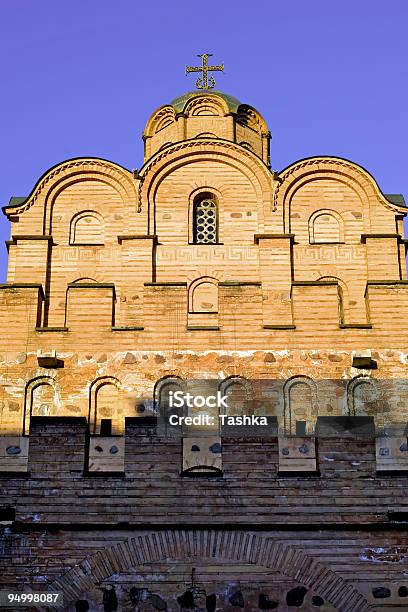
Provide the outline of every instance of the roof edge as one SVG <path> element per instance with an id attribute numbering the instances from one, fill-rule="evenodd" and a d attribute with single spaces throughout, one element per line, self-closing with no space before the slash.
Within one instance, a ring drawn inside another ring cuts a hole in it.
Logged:
<path id="1" fill-rule="evenodd" d="M 9 210 L 12 215 L 12 209 L 17 208 L 25 203 L 33 195 L 43 179 L 53 170 L 63 164 L 74 161 L 83 160 L 96 160 L 108 163 L 118 167 L 127 172 L 132 173 L 133 171 L 111 160 L 95 156 L 79 156 L 77 157 L 69 158 L 62 160 L 50 167 L 42 173 L 35 183 L 30 193 L 25 197 L 20 197 L 14 196 L 10 197 L 9 204 L 2 206 L 1 209 L 4 215 L 7 216 Z"/>
<path id="2" fill-rule="evenodd" d="M 242 103 L 235 97 L 229 94 L 223 92 L 219 90 L 210 89 L 208 90 L 196 90 L 185 93 L 173 99 L 169 104 L 171 106 L 178 112 L 183 112 L 186 105 L 190 100 L 200 96 L 213 95 L 223 99 L 226 103 L 230 111 L 236 113 L 238 108 Z"/>
<path id="3" fill-rule="evenodd" d="M 367 174 L 371 179 L 375 185 L 379 193 L 389 204 L 397 209 L 404 209 L 407 211 L 403 214 L 408 214 L 408 206 L 405 202 L 405 197 L 401 194 L 384 194 L 375 178 L 371 172 L 367 170 L 364 166 L 354 161 L 347 158 L 334 155 L 315 155 L 313 156 L 301 158 L 289 164 L 279 171 L 275 171 L 275 176 L 277 177 L 283 175 L 286 171 L 300 163 L 308 161 L 322 159 L 320 160 L 332 159 L 342 161 L 355 166 Z"/>

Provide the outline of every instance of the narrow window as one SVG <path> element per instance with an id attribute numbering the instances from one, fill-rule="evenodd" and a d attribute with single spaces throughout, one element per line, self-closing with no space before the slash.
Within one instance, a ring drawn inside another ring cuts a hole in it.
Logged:
<path id="1" fill-rule="evenodd" d="M 218 239 L 217 234 L 217 203 L 212 199 L 204 198 L 194 202 L 193 217 L 193 240 L 195 244 L 216 244 Z"/>

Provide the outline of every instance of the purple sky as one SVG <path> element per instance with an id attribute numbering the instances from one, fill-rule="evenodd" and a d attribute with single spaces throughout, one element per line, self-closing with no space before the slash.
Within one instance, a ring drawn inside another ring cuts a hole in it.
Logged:
<path id="1" fill-rule="evenodd" d="M 213 52 L 213 62 L 226 64 L 226 72 L 218 77 L 217 87 L 260 109 L 272 133 L 271 161 L 275 171 L 302 157 L 325 154 L 347 157 L 370 170 L 385 193 L 404 193 L 408 200 L 407 106 L 408 80 L 408 0 L 344 0 L 337 2 L 314 0 L 205 1 L 201 3 L 183 0 L 146 2 L 134 0 L 0 0 L 0 83 L 2 88 L 0 122 L 0 202 L 4 206 L 11 196 L 27 196 L 38 178 L 52 165 L 68 158 L 87 155 L 110 159 L 130 169 L 142 166 L 141 133 L 150 114 L 157 107 L 194 88 L 194 75 L 184 76 L 185 64 L 197 64 L 196 53 Z M 4 242 L 10 231 L 2 217 L 0 224 L 0 283 L 5 279 L 6 253 Z"/>

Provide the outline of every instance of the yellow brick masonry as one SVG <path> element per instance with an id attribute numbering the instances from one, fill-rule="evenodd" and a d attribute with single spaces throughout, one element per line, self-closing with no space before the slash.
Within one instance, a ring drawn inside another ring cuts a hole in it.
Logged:
<path id="1" fill-rule="evenodd" d="M 378 355 L 377 377 L 405 377 L 408 348 L 408 287 L 404 257 L 405 246 L 402 221 L 406 209 L 388 202 L 369 173 L 354 163 L 334 157 L 303 159 L 277 174 L 268 168 L 267 129 L 260 115 L 233 113 L 219 96 L 207 94 L 177 115 L 168 107 L 159 109 L 150 119 L 144 135 L 146 158 L 141 171 L 133 173 L 111 162 L 83 157 L 56 165 L 41 178 L 24 204 L 4 209 L 11 222 L 7 284 L 0 287 L 0 334 L 5 341 L 0 360 L 2 432 L 20 434 L 27 405 L 27 384 L 44 375 L 54 378 L 61 398 L 55 410 L 60 415 L 88 416 L 89 386 L 100 376 L 120 379 L 124 405 L 122 417 L 135 415 L 134 398 L 151 395 L 155 381 L 166 375 L 216 377 L 232 375 L 261 378 L 306 375 L 312 378 L 352 377 L 352 351 L 370 349 Z M 211 192 L 218 203 L 218 244 L 193 245 L 193 200 L 198 194 Z M 188 313 L 190 284 L 209 276 L 218 287 L 218 315 L 192 317 Z M 72 219 L 89 210 L 100 223 L 102 245 L 87 244 L 84 226 L 81 244 L 72 243 Z M 37 351 L 54 352 L 64 360 L 64 367 L 51 372 L 38 366 Z M 325 243 L 324 224 L 319 226 L 319 242 L 314 241 L 313 220 L 327 210 L 332 223 Z"/>

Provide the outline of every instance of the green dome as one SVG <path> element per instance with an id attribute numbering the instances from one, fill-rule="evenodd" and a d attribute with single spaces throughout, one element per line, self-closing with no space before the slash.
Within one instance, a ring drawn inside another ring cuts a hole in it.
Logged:
<path id="1" fill-rule="evenodd" d="M 171 105 L 175 108 L 176 112 L 182 112 L 185 106 L 188 101 L 195 97 L 211 94 L 215 95 L 223 99 L 227 103 L 228 107 L 231 112 L 236 112 L 241 103 L 238 99 L 230 95 L 217 90 L 196 90 L 191 92 L 188 92 L 170 102 Z"/>

